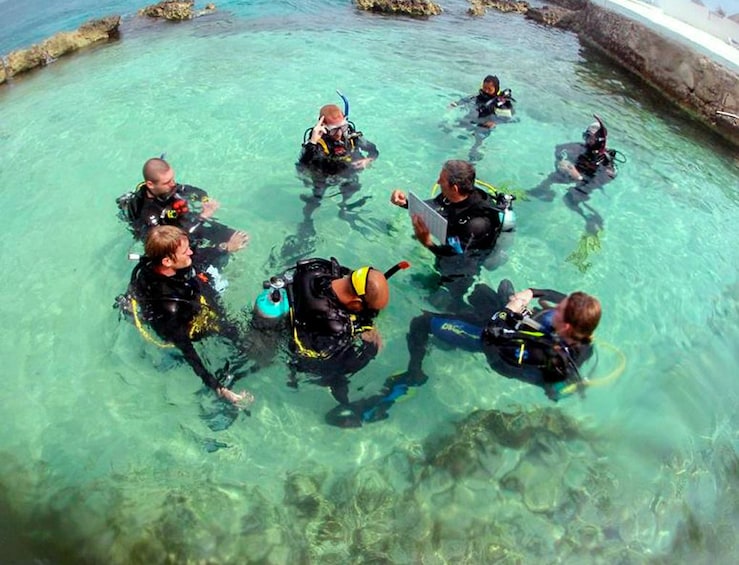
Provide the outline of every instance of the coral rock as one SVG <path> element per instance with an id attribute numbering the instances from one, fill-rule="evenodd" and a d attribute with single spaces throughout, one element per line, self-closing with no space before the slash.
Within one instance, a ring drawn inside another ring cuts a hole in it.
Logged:
<path id="1" fill-rule="evenodd" d="M 194 4 L 194 0 L 186 0 L 182 1 L 172 0 L 166 0 L 157 4 L 151 5 L 139 10 L 139 15 L 155 18 L 160 18 L 173 21 L 179 21 L 192 19 L 195 15 L 193 8 Z"/>
<path id="2" fill-rule="evenodd" d="M 367 11 L 388 14 L 407 15 L 415 17 L 425 17 L 442 14 L 442 8 L 437 4 L 429 0 L 356 0 L 356 4 L 359 9 Z"/>
<path id="3" fill-rule="evenodd" d="M 468 10 L 468 14 L 475 16 L 480 16 L 484 15 L 487 9 L 494 9 L 501 12 L 515 12 L 525 14 L 529 9 L 528 3 L 524 1 L 514 0 L 470 0 L 470 7 Z"/>

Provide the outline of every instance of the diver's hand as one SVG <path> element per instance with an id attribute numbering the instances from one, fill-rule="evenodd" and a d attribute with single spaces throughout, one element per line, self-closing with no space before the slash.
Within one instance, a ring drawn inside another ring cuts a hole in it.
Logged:
<path id="1" fill-rule="evenodd" d="M 515 293 L 509 297 L 509 301 L 506 306 L 506 308 L 513 312 L 522 313 L 526 309 L 533 298 L 533 293 L 532 289 L 528 288 Z"/>
<path id="2" fill-rule="evenodd" d="M 202 210 L 200 213 L 200 219 L 208 219 L 212 217 L 217 209 L 220 207 L 220 203 L 214 199 L 209 198 L 206 200 L 204 199 L 202 203 Z"/>
<path id="3" fill-rule="evenodd" d="M 408 206 L 408 202 L 406 194 L 403 191 L 395 189 L 391 195 L 390 202 L 395 205 L 400 207 L 407 208 Z"/>
<path id="4" fill-rule="evenodd" d="M 426 247 L 431 247 L 433 243 L 430 230 L 423 220 L 420 215 L 413 215 L 412 222 L 415 234 L 418 240 Z"/>
<path id="5" fill-rule="evenodd" d="M 246 232 L 242 231 L 235 231 L 226 243 L 221 244 L 226 252 L 234 252 L 244 248 L 249 242 L 249 236 Z"/>
<path id="6" fill-rule="evenodd" d="M 494 121 L 490 120 L 483 123 L 482 126 L 483 127 L 490 129 L 491 129 L 495 128 L 496 124 Z"/>
<path id="7" fill-rule="evenodd" d="M 320 116 L 316 124 L 313 128 L 309 141 L 311 143 L 316 144 L 322 137 L 327 131 L 326 127 L 324 125 L 324 116 Z"/>
<path id="8" fill-rule="evenodd" d="M 378 330 L 374 328 L 365 331 L 360 334 L 361 339 L 366 342 L 374 344 L 379 352 L 382 349 L 383 345 L 381 336 Z"/>
<path id="9" fill-rule="evenodd" d="M 244 407 L 248 407 L 254 400 L 254 396 L 247 391 L 243 391 L 240 393 L 236 393 L 224 387 L 220 387 L 217 391 L 218 396 L 236 405 L 240 404 Z"/>
<path id="10" fill-rule="evenodd" d="M 583 177 L 577 169 L 574 164 L 567 160 L 560 160 L 557 167 L 559 171 L 570 176 L 574 180 L 578 181 L 582 181 Z"/>
<path id="11" fill-rule="evenodd" d="M 368 157 L 366 158 L 362 158 L 352 162 L 351 165 L 355 170 L 362 170 L 367 168 L 374 160 L 374 159 Z"/>

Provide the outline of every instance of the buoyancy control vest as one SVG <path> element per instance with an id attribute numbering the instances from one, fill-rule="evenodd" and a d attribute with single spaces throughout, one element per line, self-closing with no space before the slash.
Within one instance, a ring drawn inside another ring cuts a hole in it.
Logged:
<path id="1" fill-rule="evenodd" d="M 371 325 L 371 319 L 351 313 L 339 303 L 331 287 L 331 282 L 350 273 L 350 269 L 340 266 L 334 257 L 330 260 L 316 258 L 300 261 L 297 265 L 288 292 L 291 308 L 291 322 L 295 352 L 303 357 L 325 359 L 331 358 L 351 346 L 356 335 Z"/>

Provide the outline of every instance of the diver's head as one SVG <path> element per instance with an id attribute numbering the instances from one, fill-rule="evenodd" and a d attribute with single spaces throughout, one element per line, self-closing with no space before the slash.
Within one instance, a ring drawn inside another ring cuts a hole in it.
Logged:
<path id="1" fill-rule="evenodd" d="M 350 278 L 352 289 L 354 293 L 361 301 L 364 308 L 379 311 L 385 308 L 389 301 L 389 286 L 385 275 L 372 267 L 364 266 L 352 272 Z"/>
<path id="2" fill-rule="evenodd" d="M 442 194 L 449 202 L 458 202 L 467 198 L 473 191 L 475 186 L 476 172 L 474 166 L 467 161 L 459 160 L 449 160 L 444 163 L 437 181 L 441 189 Z"/>
<path id="3" fill-rule="evenodd" d="M 148 232 L 145 243 L 145 256 L 154 263 L 156 269 L 165 274 L 174 274 L 174 271 L 190 267 L 192 263 L 192 252 L 187 235 L 183 230 L 175 226 L 155 226 Z"/>
<path id="4" fill-rule="evenodd" d="M 607 134 L 607 130 L 601 119 L 596 115 L 594 115 L 596 121 L 590 124 L 587 129 L 583 133 L 583 139 L 587 148 L 591 150 L 602 150 L 606 148 Z"/>
<path id="5" fill-rule="evenodd" d="M 485 93 L 492 96 L 498 94 L 500 87 L 499 80 L 497 76 L 493 75 L 487 75 L 484 79 L 482 85 L 481 90 Z"/>
<path id="6" fill-rule="evenodd" d="M 602 312 L 600 303 L 595 297 L 579 291 L 572 293 L 558 304 L 552 319 L 552 324 L 556 333 L 563 338 L 570 338 L 577 341 L 589 342 L 600 321 Z"/>
<path id="7" fill-rule="evenodd" d="M 323 105 L 319 112 L 319 118 L 323 117 L 324 121 L 323 124 L 326 129 L 327 134 L 334 139 L 338 141 L 348 132 L 349 124 L 342 110 L 335 104 Z"/>
<path id="8" fill-rule="evenodd" d="M 143 171 L 144 182 L 149 193 L 155 197 L 165 199 L 173 194 L 176 190 L 175 174 L 174 171 L 166 161 L 160 158 L 153 158 L 146 161 L 143 167 Z"/>
<path id="9" fill-rule="evenodd" d="M 366 310 L 380 311 L 386 307 L 389 301 L 389 286 L 385 274 L 369 266 L 365 266 L 355 270 L 347 276 L 332 281 L 332 287 L 341 304 L 349 310 L 355 312 Z"/>

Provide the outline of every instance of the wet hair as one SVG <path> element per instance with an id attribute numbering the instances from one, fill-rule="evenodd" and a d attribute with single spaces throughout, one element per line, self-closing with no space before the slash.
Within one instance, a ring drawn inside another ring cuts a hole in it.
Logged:
<path id="1" fill-rule="evenodd" d="M 148 233 L 145 243 L 145 255 L 156 264 L 160 264 L 165 257 L 173 258 L 178 248 L 181 244 L 183 238 L 187 238 L 187 234 L 181 229 L 175 226 L 154 226 Z"/>
<path id="2" fill-rule="evenodd" d="M 324 117 L 324 121 L 327 122 L 329 121 L 334 122 L 342 121 L 345 117 L 342 111 L 337 105 L 333 104 L 329 104 L 322 106 L 319 112 L 319 117 Z"/>
<path id="3" fill-rule="evenodd" d="M 373 269 L 369 270 L 365 289 L 364 302 L 367 307 L 373 310 L 381 310 L 386 307 L 389 301 L 389 286 L 387 280 L 381 271 Z"/>
<path id="4" fill-rule="evenodd" d="M 456 185 L 460 194 L 467 195 L 473 192 L 475 186 L 476 174 L 475 168 L 470 162 L 462 160 L 447 160 L 441 169 L 446 172 L 448 181 L 452 185 Z"/>
<path id="5" fill-rule="evenodd" d="M 164 160 L 160 158 L 151 158 L 145 162 L 142 172 L 144 181 L 157 182 L 161 176 L 171 169 L 171 166 Z"/>
<path id="6" fill-rule="evenodd" d="M 567 298 L 567 302 L 563 314 L 563 321 L 569 324 L 572 329 L 572 337 L 582 341 L 590 342 L 593 333 L 599 324 L 602 312 L 600 303 L 596 298 L 585 293 L 580 291 L 571 293 Z"/>
<path id="7" fill-rule="evenodd" d="M 483 80 L 483 85 L 489 83 L 490 83 L 494 84 L 496 93 L 500 90 L 500 85 L 498 77 L 494 75 L 487 75 Z"/>

